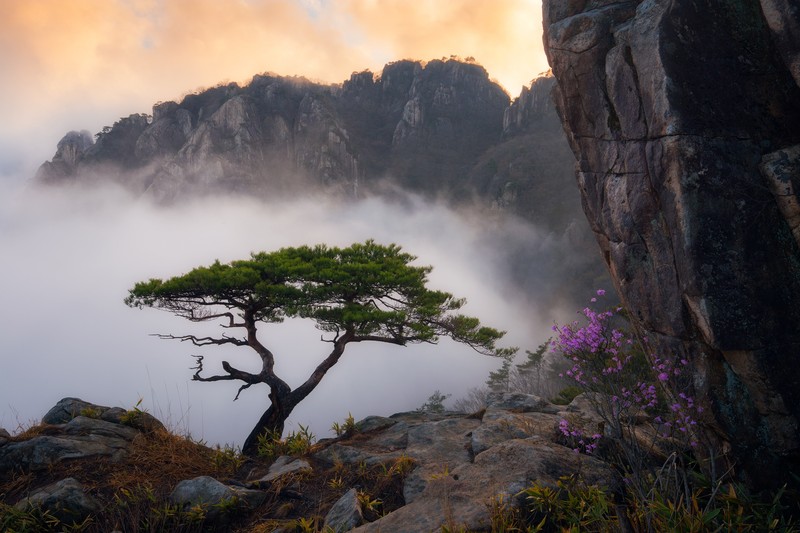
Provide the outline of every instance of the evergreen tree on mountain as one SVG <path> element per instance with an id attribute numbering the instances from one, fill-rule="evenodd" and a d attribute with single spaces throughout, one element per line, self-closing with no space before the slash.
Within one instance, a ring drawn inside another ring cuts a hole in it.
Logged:
<path id="1" fill-rule="evenodd" d="M 253 385 L 265 383 L 269 388 L 268 407 L 245 441 L 242 451 L 252 455 L 257 449 L 258 437 L 268 431 L 280 434 L 293 409 L 315 389 L 330 368 L 338 362 L 349 344 L 370 341 L 404 346 L 416 343 L 436 343 L 442 335 L 468 345 L 480 353 L 496 355 L 495 343 L 504 333 L 481 325 L 478 319 L 456 313 L 466 302 L 448 293 L 427 288 L 429 268 L 410 265 L 416 258 L 395 245 L 386 246 L 367 241 L 342 248 L 324 246 L 287 248 L 272 252 L 253 253 L 249 259 L 223 264 L 218 262 L 166 280 L 153 279 L 135 284 L 125 301 L 131 307 L 152 307 L 168 311 L 194 322 L 217 321 L 227 332 L 218 336 L 160 335 L 161 338 L 188 341 L 197 346 L 228 345 L 252 348 L 262 361 L 259 373 L 244 372 L 223 360 L 221 375 L 203 376 L 203 357 L 199 356 L 193 380 L 205 382 L 231 380 L 243 381 L 238 394 Z M 331 345 L 330 351 L 303 384 L 293 388 L 274 372 L 275 355 L 258 335 L 258 324 L 279 322 L 294 317 L 311 319 L 324 334 L 323 340 Z M 227 331 L 242 331 L 240 336 L 231 335 Z"/>

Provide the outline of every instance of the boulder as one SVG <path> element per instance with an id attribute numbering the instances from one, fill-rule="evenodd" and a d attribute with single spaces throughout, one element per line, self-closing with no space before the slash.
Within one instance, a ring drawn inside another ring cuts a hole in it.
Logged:
<path id="1" fill-rule="evenodd" d="M 65 524 L 81 523 L 91 514 L 99 511 L 101 507 L 95 499 L 85 493 L 84 487 L 74 478 L 67 478 L 37 490 L 27 497 L 21 500 L 14 506 L 18 509 L 25 510 L 32 508 L 38 508 L 45 511 Z"/>
<path id="2" fill-rule="evenodd" d="M 410 427 L 408 433 L 408 441 L 405 453 L 418 465 L 405 480 L 403 494 L 406 504 L 418 498 L 432 477 L 453 469 L 459 465 L 469 463 L 472 459 L 468 446 L 469 434 L 480 425 L 479 421 L 472 419 L 460 418 L 427 423 Z"/>
<path id="3" fill-rule="evenodd" d="M 521 393 L 499 392 L 492 392 L 487 397 L 487 409 L 497 409 L 508 410 L 518 412 L 546 412 L 555 413 L 557 408 L 545 400 L 535 395 Z"/>
<path id="4" fill-rule="evenodd" d="M 364 519 L 360 503 L 358 499 L 356 488 L 351 488 L 334 504 L 326 515 L 324 520 L 323 527 L 325 531 L 329 530 L 335 533 L 344 533 L 364 523 Z"/>
<path id="5" fill-rule="evenodd" d="M 118 426 L 112 430 L 107 426 L 99 426 L 99 420 L 92 420 L 92 424 L 82 422 L 54 435 L 40 435 L 27 440 L 9 442 L 0 449 L 0 474 L 19 468 L 30 471 L 44 470 L 56 463 L 68 460 L 85 459 L 95 457 L 108 457 L 113 461 L 119 461 L 127 455 L 127 450 L 136 431 L 129 428 Z M 84 433 L 92 427 L 99 427 L 102 434 Z"/>
<path id="6" fill-rule="evenodd" d="M 75 398 L 68 397 L 61 400 L 44 415 L 42 423 L 51 425 L 66 424 L 76 417 L 81 416 L 87 418 L 93 418 L 116 424 L 124 424 L 145 431 L 166 431 L 165 426 L 157 419 L 145 411 L 137 409 L 129 411 L 119 407 L 110 407 L 98 405 Z"/>
<path id="7" fill-rule="evenodd" d="M 99 418 L 111 408 L 90 403 L 77 398 L 67 397 L 56 403 L 42 418 L 42 423 L 53 425 L 66 423 L 78 416 L 82 416 L 94 418 Z"/>
<path id="8" fill-rule="evenodd" d="M 294 475 L 308 473 L 312 471 L 311 465 L 305 460 L 287 456 L 279 456 L 269 468 L 268 473 L 264 476 L 256 480 L 252 480 L 248 482 L 248 486 L 254 488 L 269 484 L 282 477 L 289 475 Z"/>
<path id="9" fill-rule="evenodd" d="M 199 506 L 203 507 L 207 513 L 207 519 L 214 521 L 226 518 L 226 513 L 236 508 L 255 508 L 266 500 L 266 493 L 260 491 L 227 485 L 209 476 L 199 476 L 199 477 L 179 482 L 169 497 L 171 502 L 184 508 Z"/>
<path id="10" fill-rule="evenodd" d="M 389 427 L 397 423 L 397 420 L 380 416 L 369 416 L 356 423 L 356 430 L 360 432 L 368 432 Z"/>

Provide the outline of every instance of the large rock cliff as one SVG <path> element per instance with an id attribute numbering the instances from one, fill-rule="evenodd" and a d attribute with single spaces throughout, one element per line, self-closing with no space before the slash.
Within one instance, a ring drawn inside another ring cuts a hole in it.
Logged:
<path id="1" fill-rule="evenodd" d="M 798 70 L 800 11 L 794 2 L 777 0 L 657 0 L 640 1 L 548 0 L 544 2 L 545 45 L 557 84 L 557 106 L 577 161 L 577 174 L 586 213 L 621 298 L 640 328 L 663 353 L 690 358 L 693 363 L 695 395 L 708 406 L 707 435 L 725 450 L 741 476 L 761 486 L 781 485 L 800 464 L 800 365 L 800 242 L 797 231 L 800 212 L 800 92 Z"/>

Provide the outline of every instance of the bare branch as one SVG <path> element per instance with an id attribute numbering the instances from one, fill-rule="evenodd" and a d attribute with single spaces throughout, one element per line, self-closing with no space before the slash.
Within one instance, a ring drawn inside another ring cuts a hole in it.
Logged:
<path id="1" fill-rule="evenodd" d="M 187 335 L 179 336 L 163 334 L 150 334 L 164 340 L 178 340 L 182 342 L 189 341 L 196 346 L 220 345 L 231 344 L 238 346 L 247 346 L 248 344 L 246 340 L 230 337 L 224 334 L 221 338 L 205 337 L 197 337 L 193 335 Z"/>
<path id="2" fill-rule="evenodd" d="M 234 401 L 238 400 L 239 396 L 243 390 L 247 389 L 248 388 L 253 384 L 249 383 L 245 383 L 247 384 L 242 385 L 237 392 L 237 393 L 233 401 Z"/>
<path id="3" fill-rule="evenodd" d="M 197 365 L 189 369 L 193 370 L 197 370 L 196 371 L 193 376 L 192 380 L 201 380 L 199 375 L 203 370 L 203 362 L 204 356 L 200 355 L 192 355 L 196 360 Z"/>
<path id="4" fill-rule="evenodd" d="M 208 382 L 227 380 L 241 380 L 246 382 L 238 390 L 236 395 L 233 401 L 237 401 L 242 391 L 257 383 L 267 383 L 268 380 L 261 374 L 253 374 L 239 370 L 233 367 L 226 361 L 222 361 L 222 367 L 229 374 L 205 377 L 199 376 L 203 369 L 203 360 L 204 356 L 200 355 L 192 355 L 196 359 L 197 365 L 191 368 L 196 371 L 191 379 L 195 381 Z"/>
<path id="5" fill-rule="evenodd" d="M 207 311 L 191 309 L 191 315 L 190 320 L 197 322 L 211 320 L 219 318 L 227 318 L 229 323 L 227 327 L 233 327 L 235 318 L 233 313 L 229 312 L 217 313 L 211 313 Z"/>
<path id="6" fill-rule="evenodd" d="M 337 327 L 334 335 L 332 339 L 325 339 L 323 334 L 320 337 L 320 341 L 330 343 L 335 343 L 339 340 L 340 336 L 340 331 L 338 327 Z"/>

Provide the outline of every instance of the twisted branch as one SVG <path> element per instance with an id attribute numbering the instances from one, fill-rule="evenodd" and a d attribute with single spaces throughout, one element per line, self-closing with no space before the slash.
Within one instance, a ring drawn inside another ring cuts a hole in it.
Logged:
<path id="1" fill-rule="evenodd" d="M 163 340 L 180 340 L 181 342 L 190 341 L 196 346 L 220 345 L 231 344 L 238 346 L 248 346 L 248 342 L 245 340 L 232 337 L 223 334 L 222 338 L 204 337 L 197 337 L 193 335 L 187 335 L 179 336 L 164 334 L 153 334 L 151 335 Z"/>

